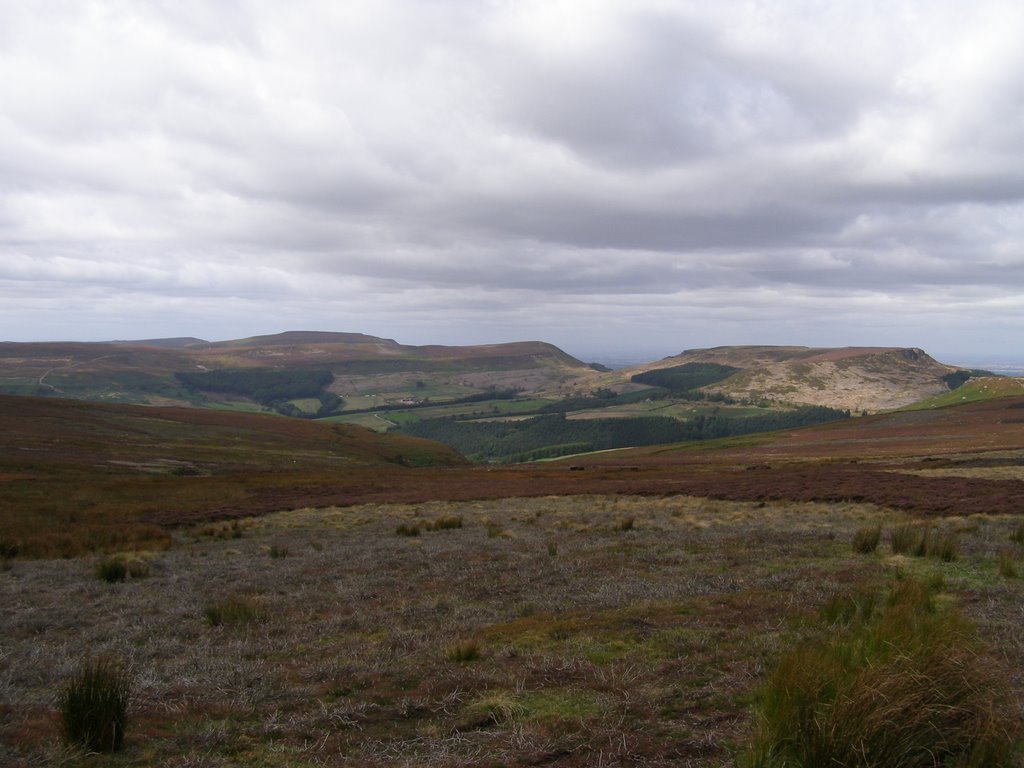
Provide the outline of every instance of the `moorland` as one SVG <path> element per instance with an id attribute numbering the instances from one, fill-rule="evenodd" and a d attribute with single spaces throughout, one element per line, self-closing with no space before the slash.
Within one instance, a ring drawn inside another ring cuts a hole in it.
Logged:
<path id="1" fill-rule="evenodd" d="M 641 407 L 687 407 L 752 410 L 745 418 L 815 406 L 848 411 L 851 401 L 783 400 L 783 394 L 837 387 L 861 397 L 913 398 L 897 411 L 873 406 L 817 424 L 571 455 L 551 462 L 473 463 L 448 446 L 392 430 L 371 431 L 345 420 L 428 411 L 439 403 L 412 402 L 417 390 L 456 385 L 450 401 L 479 394 L 453 379 L 451 351 L 434 379 L 419 360 L 408 391 L 359 395 L 338 391 L 342 412 L 311 419 L 257 412 L 275 407 L 238 393 L 200 392 L 206 407 L 149 406 L 22 395 L 0 397 L 0 762 L 12 765 L 315 766 L 561 766 L 1020 765 L 1024 655 L 1024 401 L 1015 382 L 943 366 L 912 351 L 748 348 L 704 352 L 621 373 L 559 359 L 555 381 L 499 398 L 448 403 L 467 412 L 533 399 L 570 404 L 556 418 L 582 422 Z M 124 743 L 114 754 L 96 754 L 62 736 L 62 692 L 96 658 L 123 672 L 130 691 Z M 539 373 L 503 355 L 500 388 Z M 389 408 L 352 414 L 352 398 L 377 394 Z M 637 392 L 646 397 L 595 407 L 572 408 Z M 394 371 L 366 373 L 361 386 L 380 386 Z M 758 372 L 773 364 L 783 371 L 770 381 Z"/>

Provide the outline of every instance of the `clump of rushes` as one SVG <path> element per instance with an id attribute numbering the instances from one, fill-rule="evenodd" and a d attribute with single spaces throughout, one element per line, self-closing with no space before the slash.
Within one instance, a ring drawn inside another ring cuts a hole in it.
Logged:
<path id="1" fill-rule="evenodd" d="M 929 766 L 952 765 L 1000 768 L 1013 765 L 1016 742 L 1011 698 L 1000 670 L 977 651 L 977 642 L 971 627 L 950 608 L 940 609 L 927 583 L 907 579 L 894 583 L 884 607 L 852 620 L 846 629 L 800 645 L 782 659 L 759 693 L 756 712 L 758 721 L 755 743 L 741 764 L 755 768 L 842 766 Z"/>
<path id="2" fill-rule="evenodd" d="M 926 525 L 919 528 L 919 535 L 911 552 L 915 557 L 924 557 L 928 554 L 932 547 L 932 533 L 930 525 Z"/>
<path id="3" fill-rule="evenodd" d="M 131 553 L 127 554 L 123 553 L 106 556 L 97 563 L 95 573 L 97 578 L 108 583 L 115 583 L 124 581 L 129 577 L 135 579 L 149 576 L 151 572 L 150 562 L 146 557 Z"/>
<path id="4" fill-rule="evenodd" d="M 635 517 L 627 517 L 620 520 L 616 527 L 616 529 L 624 532 L 633 530 L 635 523 Z"/>
<path id="5" fill-rule="evenodd" d="M 98 659 L 86 662 L 76 674 L 66 681 L 58 697 L 58 706 L 64 738 L 68 744 L 80 746 L 92 752 L 114 752 L 122 747 L 128 718 L 128 706 L 130 694 L 130 677 L 119 665 L 108 659 Z"/>
<path id="6" fill-rule="evenodd" d="M 1024 522 L 1022 522 L 1012 531 L 1009 537 L 1011 541 L 1020 544 L 1024 544 Z"/>
<path id="7" fill-rule="evenodd" d="M 959 558 L 959 536 L 954 532 L 948 532 L 939 536 L 931 537 L 928 546 L 928 555 L 939 559 L 945 562 L 952 562 Z"/>
<path id="8" fill-rule="evenodd" d="M 400 523 L 396 528 L 396 535 L 409 537 L 420 536 L 420 529 L 417 525 L 404 523 Z"/>
<path id="9" fill-rule="evenodd" d="M 906 523 L 895 527 L 891 534 L 890 546 L 893 554 L 910 554 L 915 550 L 922 535 L 922 526 Z"/>
<path id="10" fill-rule="evenodd" d="M 469 640 L 456 643 L 448 647 L 445 652 L 445 657 L 448 661 L 459 662 L 468 662 L 478 660 L 481 656 L 481 649 L 479 643 L 474 640 Z"/>
<path id="11" fill-rule="evenodd" d="M 853 552 L 864 554 L 869 554 L 875 552 L 879 544 L 881 536 L 881 525 L 872 526 L 859 528 L 855 533 L 852 543 Z"/>
<path id="12" fill-rule="evenodd" d="M 286 558 L 289 554 L 289 550 L 286 546 L 277 544 L 271 544 L 269 551 L 270 558 Z"/>
<path id="13" fill-rule="evenodd" d="M 864 588 L 847 592 L 834 594 L 828 598 L 821 610 L 821 617 L 827 626 L 847 626 L 855 622 L 863 622 L 871 618 L 875 611 L 878 601 L 875 589 Z"/>
<path id="14" fill-rule="evenodd" d="M 252 598 L 247 596 L 235 595 L 209 605 L 204 609 L 204 616 L 207 622 L 212 626 L 243 625 L 257 621 L 260 617 L 260 611 L 258 606 Z"/>
<path id="15" fill-rule="evenodd" d="M 999 558 L 999 574 L 1003 577 L 1013 579 L 1018 577 L 1018 572 L 1015 559 L 1012 552 L 1006 551 L 1001 551 Z"/>
<path id="16" fill-rule="evenodd" d="M 128 575 L 128 569 L 127 564 L 122 558 L 116 557 L 105 557 L 98 562 L 96 567 L 95 572 L 97 578 L 108 583 L 115 583 L 124 581 Z"/>

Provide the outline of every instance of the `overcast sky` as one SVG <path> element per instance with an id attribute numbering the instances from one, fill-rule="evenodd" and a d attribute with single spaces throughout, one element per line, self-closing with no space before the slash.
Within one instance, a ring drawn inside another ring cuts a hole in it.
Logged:
<path id="1" fill-rule="evenodd" d="M 364 332 L 414 344 L 547 340 L 585 359 L 662 357 L 689 348 L 738 343 L 920 346 L 945 361 L 1024 357 L 1024 4 L 1018 0 L 818 1 L 493 0 L 161 0 L 126 2 L 0 0 L 0 340 L 144 338 L 189 335 L 218 340 L 298 329 Z"/>

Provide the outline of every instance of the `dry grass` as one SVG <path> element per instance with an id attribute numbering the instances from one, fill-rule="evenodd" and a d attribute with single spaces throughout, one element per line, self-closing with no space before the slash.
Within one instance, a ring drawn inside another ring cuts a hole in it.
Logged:
<path id="1" fill-rule="evenodd" d="M 808 768 L 831 765 L 894 768 L 952 765 L 994 768 L 1013 766 L 1018 722 L 1011 710 L 1009 693 L 995 660 L 978 652 L 973 629 L 949 606 L 939 608 L 929 586 L 920 580 L 900 579 L 894 584 L 884 605 L 852 615 L 844 631 L 802 643 L 785 657 L 766 682 L 758 698 L 759 730 L 756 746 L 745 764 L 762 768 L 789 766 Z"/>
<path id="2" fill-rule="evenodd" d="M 131 726 L 123 748 L 103 766 L 389 766 L 554 765 L 726 766 L 753 735 L 749 698 L 779 657 L 820 630 L 814 618 L 832 595 L 880 582 L 895 569 L 943 574 L 949 600 L 970 593 L 964 607 L 998 649 L 1018 706 L 1024 695 L 1024 641 L 1019 632 L 1024 581 L 998 577 L 994 564 L 1012 529 L 1012 521 L 977 519 L 961 533 L 959 560 L 864 558 L 848 545 L 858 528 L 898 523 L 896 515 L 865 504 L 734 503 L 686 497 L 582 496 L 296 510 L 242 522 L 240 538 L 178 534 L 174 547 L 157 555 L 151 577 L 111 586 L 95 579 L 86 560 L 15 561 L 0 577 L 0 765 L 96 765 L 65 750 L 55 724 L 54 695 L 84 653 L 122 657 L 136 673 Z M 258 609 L 258 619 L 210 626 L 203 612 L 236 594 Z M 459 517 L 463 525 L 410 538 L 394 535 L 397 525 Z M 862 608 L 835 606 L 836 622 L 850 621 Z M 288 549 L 288 557 L 267 557 L 271 546 Z M 627 535 L 617 528 L 626 518 L 636 522 Z"/>

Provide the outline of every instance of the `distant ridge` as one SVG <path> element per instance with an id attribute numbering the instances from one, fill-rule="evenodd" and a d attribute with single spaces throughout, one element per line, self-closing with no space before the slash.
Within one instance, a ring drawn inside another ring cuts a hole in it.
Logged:
<path id="1" fill-rule="evenodd" d="M 136 340 L 116 340 L 109 342 L 110 344 L 130 346 L 144 346 L 157 347 L 169 349 L 178 349 L 190 347 L 209 345 L 209 341 L 193 337 L 176 337 L 174 338 L 167 338 Z"/>
<path id="2" fill-rule="evenodd" d="M 229 340 L 211 343 L 211 347 L 248 347 L 271 346 L 285 346 L 315 344 L 379 344 L 399 346 L 395 340 L 377 337 L 360 333 L 308 331 L 288 331 L 277 334 L 262 335 L 236 340 Z"/>
<path id="3" fill-rule="evenodd" d="M 301 330 L 215 342 L 189 337 L 90 343 L 86 342 L 0 343 L 0 393 L 162 406 L 174 405 L 237 410 L 266 410 L 272 407 L 280 413 L 323 417 L 343 408 L 370 408 L 391 402 L 440 401 L 490 393 L 535 392 L 595 373 L 589 366 L 549 343 L 530 341 L 466 346 L 404 345 L 394 340 L 361 333 L 310 331 Z M 262 399 L 250 395 L 282 384 L 287 379 L 285 391 L 299 393 L 271 406 L 265 392 Z"/>

